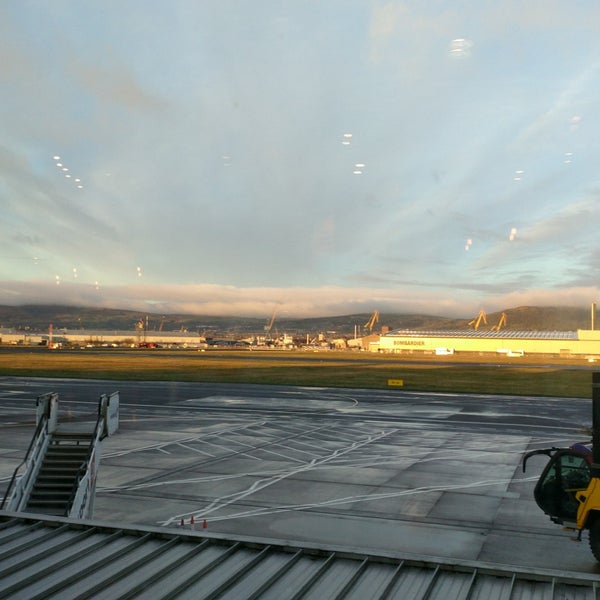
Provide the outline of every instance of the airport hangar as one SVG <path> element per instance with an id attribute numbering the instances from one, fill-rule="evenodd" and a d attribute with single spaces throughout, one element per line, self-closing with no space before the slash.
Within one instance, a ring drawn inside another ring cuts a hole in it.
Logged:
<path id="1" fill-rule="evenodd" d="M 525 355 L 547 355 L 576 358 L 591 359 L 600 358 L 600 330 L 554 331 L 479 330 L 394 330 L 380 336 L 379 341 L 369 344 L 369 350 L 390 353 L 396 353 L 449 355 L 457 353 L 482 353 L 517 357 Z"/>
<path id="2" fill-rule="evenodd" d="M 379 335 L 375 334 L 354 340 L 348 340 L 348 347 L 354 347 L 353 341 L 359 342 L 355 346 L 374 352 L 404 354 L 448 355 L 459 353 L 480 353 L 518 357 L 525 355 L 555 356 L 588 359 L 600 359 L 600 330 L 552 331 L 492 330 L 471 329 L 459 330 L 425 330 L 397 329 Z M 7 344 L 37 345 L 47 343 L 59 346 L 64 343 L 99 346 L 124 345 L 137 345 L 141 343 L 196 348 L 202 347 L 204 339 L 195 332 L 148 332 L 142 336 L 136 331 L 75 330 L 71 331 L 57 331 L 52 334 L 23 332 L 0 328 L 0 342 Z"/>

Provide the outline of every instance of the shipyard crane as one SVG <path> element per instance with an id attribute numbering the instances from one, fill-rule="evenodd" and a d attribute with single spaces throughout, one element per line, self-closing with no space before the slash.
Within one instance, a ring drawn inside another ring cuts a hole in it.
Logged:
<path id="1" fill-rule="evenodd" d="M 507 323 L 507 317 L 505 312 L 502 312 L 499 320 L 497 324 L 492 326 L 491 329 L 493 331 L 499 331 L 502 327 L 506 327 Z"/>
<path id="2" fill-rule="evenodd" d="M 364 326 L 369 332 L 369 334 L 371 334 L 373 330 L 374 325 L 379 321 L 379 311 L 375 310 L 370 318 Z"/>
<path id="3" fill-rule="evenodd" d="M 479 312 L 478 316 L 474 319 L 469 322 L 468 325 L 473 325 L 474 329 L 477 331 L 482 321 L 487 325 L 487 317 L 485 312 L 483 308 L 479 311 Z"/>
<path id="4" fill-rule="evenodd" d="M 271 339 L 270 335 L 273 325 L 274 324 L 277 312 L 280 306 L 279 302 L 278 304 L 276 304 L 273 310 L 270 320 L 267 325 L 265 325 L 264 329 L 265 333 L 265 337 L 266 341 Z"/>

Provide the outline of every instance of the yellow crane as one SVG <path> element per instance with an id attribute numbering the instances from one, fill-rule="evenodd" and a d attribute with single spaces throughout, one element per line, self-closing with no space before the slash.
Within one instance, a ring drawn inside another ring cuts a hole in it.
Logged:
<path id="1" fill-rule="evenodd" d="M 364 326 L 369 332 L 369 334 L 371 334 L 374 326 L 379 320 L 379 311 L 375 310 L 372 315 L 371 317 Z"/>
<path id="2" fill-rule="evenodd" d="M 482 322 L 487 325 L 487 317 L 485 312 L 483 308 L 479 311 L 479 312 L 478 316 L 474 319 L 469 322 L 468 325 L 473 325 L 474 329 L 477 330 Z"/>
<path id="3" fill-rule="evenodd" d="M 493 331 L 499 331 L 502 327 L 506 327 L 507 323 L 507 317 L 505 312 L 502 312 L 499 320 L 497 324 L 491 327 L 492 332 Z"/>

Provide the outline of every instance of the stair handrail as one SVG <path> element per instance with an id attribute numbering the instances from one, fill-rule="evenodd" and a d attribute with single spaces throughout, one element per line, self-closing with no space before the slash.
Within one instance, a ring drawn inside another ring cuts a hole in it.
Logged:
<path id="1" fill-rule="evenodd" d="M 94 460 L 94 466 L 97 466 L 95 453 L 99 448 L 99 442 L 110 433 L 108 431 L 107 411 L 110 400 L 114 398 L 118 409 L 118 403 L 119 399 L 118 392 L 115 392 L 109 396 L 103 393 L 100 397 L 98 407 L 98 416 L 92 436 L 92 440 L 86 458 L 81 464 L 77 472 L 65 511 L 64 516 L 71 516 L 71 512 L 76 505 L 76 500 L 78 495 L 83 495 L 78 512 L 77 518 L 83 518 L 89 500 L 87 496 L 89 491 L 90 485 L 88 485 L 84 491 L 81 485 L 84 479 L 91 477 L 89 467 Z M 95 488 L 95 481 L 92 481 L 91 487 Z"/>
<path id="2" fill-rule="evenodd" d="M 39 420 L 39 422 L 33 437 L 31 441 L 26 454 L 24 458 L 15 469 L 12 476 L 7 489 L 5 493 L 1 504 L 0 505 L 0 510 L 3 509 L 6 501 L 16 480 L 19 471 L 28 460 L 30 453 L 42 430 L 46 423 L 46 419 Z"/>
<path id="3" fill-rule="evenodd" d="M 64 516 L 68 516 L 71 510 L 80 487 L 80 483 L 86 475 L 88 470 L 88 466 L 93 455 L 98 437 L 98 434 L 103 422 L 101 411 L 102 402 L 105 395 L 101 395 L 99 402 L 97 420 L 92 435 L 92 441 L 89 446 L 88 452 L 85 459 L 82 462 L 78 470 L 71 489 L 69 500 L 66 506 Z M 82 512 L 85 508 L 85 503 L 80 507 Z"/>
<path id="4" fill-rule="evenodd" d="M 17 480 L 17 475 L 20 470 L 28 461 L 33 448 L 39 443 L 42 431 L 46 428 L 50 419 L 50 410 L 49 408 L 42 413 L 38 413 L 38 421 L 37 426 L 28 448 L 25 456 L 21 462 L 15 469 L 0 505 L 0 510 L 2 510 L 9 496 L 13 486 Z M 49 401 L 53 396 L 56 401 L 59 395 L 56 393 L 49 393 L 38 397 L 36 403 L 39 405 L 41 401 L 48 399 Z"/>

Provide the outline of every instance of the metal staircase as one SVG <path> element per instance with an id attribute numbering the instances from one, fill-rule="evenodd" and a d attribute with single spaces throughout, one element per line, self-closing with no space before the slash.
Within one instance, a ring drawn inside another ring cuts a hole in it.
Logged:
<path id="1" fill-rule="evenodd" d="M 24 510 L 25 512 L 64 516 L 67 512 L 72 500 L 74 483 L 77 479 L 81 469 L 87 464 L 93 440 L 92 434 L 62 433 L 55 432 L 51 438 Z"/>
<path id="2" fill-rule="evenodd" d="M 97 473 L 99 465 L 102 441 L 118 429 L 119 411 L 119 394 L 115 392 L 109 396 L 101 395 L 96 424 L 58 424 L 58 394 L 45 394 L 37 399 L 37 428 L 25 458 L 15 471 L 0 507 L 3 508 L 10 493 L 7 509 L 12 511 L 81 518 L 92 517 Z"/>

